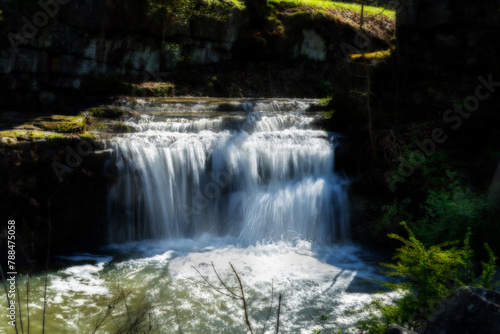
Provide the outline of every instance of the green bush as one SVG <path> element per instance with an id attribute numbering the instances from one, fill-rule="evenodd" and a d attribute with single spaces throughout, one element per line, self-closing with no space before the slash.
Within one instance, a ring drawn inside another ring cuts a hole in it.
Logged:
<path id="1" fill-rule="evenodd" d="M 447 179 L 442 182 L 445 184 L 437 188 L 429 190 L 426 199 L 425 204 L 422 208 L 423 216 L 416 224 L 412 224 L 412 227 L 418 237 L 422 239 L 423 243 L 427 245 L 433 245 L 440 241 L 448 241 L 460 239 L 467 231 L 470 228 L 474 236 L 472 248 L 478 251 L 482 248 L 482 243 L 487 242 L 487 243 L 497 245 L 496 240 L 500 234 L 500 228 L 496 222 L 497 220 L 496 213 L 498 206 L 494 198 L 488 195 L 477 194 L 469 189 L 460 182 L 457 173 L 447 172 Z M 488 254 L 482 254 L 483 257 Z M 498 251 L 497 247 L 494 251 Z"/>
<path id="2" fill-rule="evenodd" d="M 371 334 L 383 334 L 390 324 L 396 323 L 411 329 L 416 329 L 431 315 L 442 299 L 451 293 L 457 288 L 465 285 L 482 286 L 489 288 L 497 286 L 492 281 L 497 259 L 487 244 L 484 245 L 489 255 L 489 261 L 481 264 L 483 268 L 480 280 L 474 280 L 472 259 L 474 254 L 470 246 L 471 231 L 466 232 L 463 246 L 459 248 L 457 242 L 447 242 L 428 247 L 418 240 L 406 223 L 402 221 L 401 225 L 405 228 L 409 235 L 408 240 L 396 234 L 390 234 L 389 237 L 402 242 L 403 246 L 397 249 L 393 259 L 397 262 L 393 264 L 381 264 L 390 270 L 386 271 L 387 276 L 404 278 L 403 282 L 395 283 L 384 283 L 383 285 L 399 293 L 402 297 L 390 304 L 385 303 L 381 300 L 375 300 L 370 306 L 371 311 L 367 319 L 361 322 L 361 328 Z"/>

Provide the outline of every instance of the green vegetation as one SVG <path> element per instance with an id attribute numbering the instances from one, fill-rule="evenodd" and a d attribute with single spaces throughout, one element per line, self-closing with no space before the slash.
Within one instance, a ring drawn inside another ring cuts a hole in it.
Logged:
<path id="1" fill-rule="evenodd" d="M 361 61 L 364 59 L 363 58 L 367 60 L 382 60 L 390 57 L 392 53 L 391 49 L 388 50 L 380 51 L 362 54 L 353 54 L 349 55 L 351 61 Z"/>
<path id="2" fill-rule="evenodd" d="M 94 139 L 93 135 L 87 132 L 85 133 L 79 135 L 81 136 L 78 136 L 82 139 L 94 140 L 92 139 Z"/>
<path id="3" fill-rule="evenodd" d="M 162 46 L 161 69 L 166 67 L 165 61 L 167 48 L 164 47 L 168 26 L 178 24 L 186 24 L 190 19 L 199 18 L 210 18 L 216 20 L 224 20 L 229 14 L 229 10 L 233 8 L 242 10 L 244 7 L 238 0 L 224 1 L 212 0 L 208 1 L 198 0 L 148 0 L 149 12 L 153 17 L 158 17 L 161 22 L 161 36 L 159 41 Z"/>
<path id="4" fill-rule="evenodd" d="M 327 96 L 329 97 L 321 98 L 319 102 L 321 106 L 327 106 L 332 102 L 333 98 L 332 96 Z"/>
<path id="5" fill-rule="evenodd" d="M 159 97 L 170 97 L 175 95 L 175 85 L 171 83 L 167 82 L 145 82 L 138 85 L 134 85 L 137 90 L 141 91 L 144 96 Z"/>
<path id="6" fill-rule="evenodd" d="M 288 7 L 313 7 L 317 9 L 328 10 L 332 10 L 347 11 L 359 13 L 361 10 L 361 5 L 354 3 L 347 3 L 334 1 L 322 0 L 269 0 L 268 3 L 272 5 L 275 4 L 279 4 L 284 5 Z M 367 15 L 383 15 L 391 19 L 395 19 L 395 11 L 381 7 L 365 6 L 364 10 Z"/>
<path id="7" fill-rule="evenodd" d="M 471 233 L 467 232 L 462 247 L 457 247 L 459 242 L 447 242 L 428 247 L 418 240 L 406 223 L 401 223 L 409 235 L 408 240 L 396 234 L 390 234 L 389 237 L 403 243 L 402 247 L 397 249 L 393 258 L 397 264 L 381 264 L 389 269 L 386 273 L 390 276 L 400 277 L 406 279 L 400 283 L 385 283 L 384 285 L 399 293 L 402 297 L 390 305 L 379 300 L 372 302 L 370 316 L 360 324 L 362 328 L 372 334 L 384 334 L 389 325 L 395 323 L 402 325 L 410 329 L 416 329 L 431 315 L 442 299 L 454 291 L 458 287 L 466 285 L 482 286 L 490 288 L 496 285 L 492 282 L 496 258 L 487 244 L 484 245 L 490 255 L 487 263 L 482 263 L 483 269 L 480 282 L 475 282 L 472 269 L 473 265 L 473 252 L 470 246 Z"/>
<path id="8" fill-rule="evenodd" d="M 55 133 L 48 135 L 46 138 L 47 140 L 52 141 L 57 141 L 65 139 L 66 138 L 62 135 L 57 133 Z"/>
<path id="9" fill-rule="evenodd" d="M 382 208 L 383 215 L 377 228 L 378 232 L 395 230 L 394 222 L 406 220 L 418 238 L 427 246 L 431 246 L 441 242 L 453 241 L 461 238 L 470 229 L 473 235 L 471 246 L 478 255 L 478 259 L 483 259 L 488 255 L 484 250 L 482 243 L 486 242 L 493 246 L 493 252 L 500 253 L 500 246 L 496 240 L 500 234 L 500 228 L 497 217 L 499 206 L 494 196 L 473 191 L 466 184 L 465 165 L 455 160 L 449 155 L 441 151 L 428 156 L 412 177 L 406 181 L 411 187 L 411 196 L 398 192 L 392 203 Z M 411 162 L 411 151 L 404 151 L 403 156 Z M 396 190 L 403 192 L 404 188 L 400 185 Z M 413 203 L 423 203 L 417 206 Z"/>
<path id="10" fill-rule="evenodd" d="M 209 17 L 217 19 L 225 18 L 221 12 L 229 7 L 233 7 L 242 10 L 246 7 L 243 2 L 236 0 L 223 1 L 215 0 L 204 1 L 198 0 L 148 0 L 151 15 L 160 14 L 161 17 L 164 24 L 168 25 L 180 23 L 186 23 L 189 19 L 199 17 Z"/>
<path id="11" fill-rule="evenodd" d="M 321 114 L 324 119 L 331 119 L 335 113 L 335 111 L 333 110 L 329 111 L 326 111 Z"/>
<path id="12" fill-rule="evenodd" d="M 455 240 L 470 227 L 478 240 L 493 242 L 491 235 L 496 236 L 500 235 L 500 229 L 495 222 L 497 219 L 496 214 L 497 204 L 494 198 L 487 195 L 483 195 L 475 193 L 468 188 L 464 186 L 455 173 L 447 171 L 446 184 L 434 189 L 429 189 L 425 204 L 422 208 L 424 212 L 424 217 L 420 219 L 413 225 L 416 232 L 426 244 L 434 244 L 440 240 Z"/>
<path id="13" fill-rule="evenodd" d="M 33 123 L 33 125 L 46 131 L 56 132 L 61 133 L 78 133 L 83 131 L 85 126 L 85 118 L 79 117 L 73 117 L 55 116 L 47 120 L 43 118 L 36 119 Z"/>
<path id="14" fill-rule="evenodd" d="M 53 132 L 33 130 L 23 130 L 25 131 L 17 130 L 10 130 L 8 131 L 4 131 L 0 132 L 0 138 L 8 138 L 17 139 L 21 141 L 25 141 L 42 140 L 46 139 L 49 140 L 54 140 L 65 139 L 64 135 Z M 14 144 L 14 140 L 10 143 Z"/>
<path id="15" fill-rule="evenodd" d="M 101 108 L 96 108 L 98 107 L 89 109 L 90 115 L 90 116 L 95 117 L 103 117 L 104 113 L 104 110 Z"/>

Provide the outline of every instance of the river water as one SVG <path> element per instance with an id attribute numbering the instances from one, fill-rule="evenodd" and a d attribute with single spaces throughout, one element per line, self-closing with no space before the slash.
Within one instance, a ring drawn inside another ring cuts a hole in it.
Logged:
<path id="1" fill-rule="evenodd" d="M 337 136 L 317 128 L 319 114 L 307 111 L 318 102 L 311 100 L 193 100 L 136 99 L 122 101 L 119 106 L 134 112 L 124 123 L 132 131 L 111 139 L 107 144 L 113 153 L 105 172 L 116 176 L 108 195 L 109 245 L 98 254 L 82 254 L 56 258 L 62 268 L 48 275 L 46 333 L 91 333 L 97 325 L 99 333 L 127 332 L 126 327 L 161 333 L 247 333 L 241 298 L 230 298 L 232 294 L 241 295 L 241 289 L 230 263 L 241 280 L 248 308 L 249 320 L 255 333 L 274 333 L 277 321 L 278 298 L 281 293 L 280 333 L 311 333 L 322 326 L 355 332 L 355 324 L 365 313 L 360 311 L 371 299 L 379 288 L 372 280 L 382 280 L 377 263 L 379 259 L 360 246 L 350 243 L 348 180 L 334 170 Z M 30 329 L 38 331 L 42 326 L 44 275 L 35 276 L 30 281 Z M 26 276 L 19 280 L 25 331 L 27 325 Z M 6 322 L 0 323 L 0 329 L 10 333 L 16 333 Z"/>

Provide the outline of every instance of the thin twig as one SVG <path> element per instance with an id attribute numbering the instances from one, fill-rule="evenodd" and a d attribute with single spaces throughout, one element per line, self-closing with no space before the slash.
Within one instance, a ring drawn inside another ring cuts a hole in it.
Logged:
<path id="1" fill-rule="evenodd" d="M 245 315 L 245 320 L 248 328 L 251 334 L 253 334 L 253 330 L 252 330 L 248 314 L 246 299 L 245 298 L 243 286 L 240 278 L 234 267 L 231 263 L 229 263 L 238 281 L 240 287 L 241 293 L 241 298 L 243 302 L 243 306 Z"/>
<path id="2" fill-rule="evenodd" d="M 235 299 L 241 299 L 241 297 L 240 296 L 236 296 L 236 297 L 232 295 L 225 293 L 221 290 L 209 282 L 207 278 L 203 276 L 199 270 L 193 266 L 191 267 L 196 270 L 198 273 L 209 286 L 216 291 L 221 294 L 229 297 Z"/>
<path id="3" fill-rule="evenodd" d="M 271 301 L 268 314 L 265 322 L 263 327 L 262 334 L 264 334 L 267 324 L 268 320 L 269 321 L 272 310 L 273 303 L 274 299 L 274 290 L 273 281 L 272 279 L 271 290 Z"/>
<path id="4" fill-rule="evenodd" d="M 17 279 L 15 281 L 15 285 L 18 302 L 19 316 L 21 328 L 21 332 L 24 334 L 23 323 L 22 316 L 22 312 L 20 298 L 20 294 L 18 286 Z"/>
<path id="5" fill-rule="evenodd" d="M 50 207 L 50 202 L 49 200 L 48 207 L 48 239 L 47 252 L 46 271 L 45 275 L 44 292 L 44 300 L 43 315 L 42 334 L 46 333 L 45 332 L 46 315 L 47 295 L 48 278 L 49 266 L 50 253 L 51 233 L 51 228 Z"/>
<path id="6" fill-rule="evenodd" d="M 281 305 L 282 295 L 280 292 L 279 296 L 278 305 L 277 316 L 276 333 L 277 334 L 279 333 L 280 317 Z"/>
<path id="7" fill-rule="evenodd" d="M 214 265 L 212 261 L 212 266 L 213 270 L 221 284 L 223 285 L 226 290 L 234 296 L 238 298 L 242 298 L 239 296 L 230 289 L 221 278 L 216 270 Z M 234 272 L 234 267 L 233 270 Z M 232 268 L 232 265 L 231 266 Z"/>
<path id="8" fill-rule="evenodd" d="M 30 330 L 30 321 L 29 304 L 29 288 L 30 278 L 30 274 L 28 273 L 27 277 L 28 275 L 26 286 L 26 294 L 27 292 L 26 298 L 27 316 L 27 334 L 29 334 Z"/>

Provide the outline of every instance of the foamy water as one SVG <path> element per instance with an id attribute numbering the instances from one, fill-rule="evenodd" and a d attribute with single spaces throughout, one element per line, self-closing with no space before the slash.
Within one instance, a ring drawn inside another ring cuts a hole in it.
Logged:
<path id="1" fill-rule="evenodd" d="M 69 265 L 66 269 L 51 273 L 49 278 L 46 333 L 91 333 L 94 325 L 106 312 L 109 302 L 120 288 L 128 294 L 129 313 L 136 312 L 149 304 L 153 305 L 151 312 L 152 322 L 164 333 L 178 333 L 179 324 L 183 333 L 245 333 L 246 329 L 241 302 L 219 294 L 204 281 L 200 273 L 215 286 L 221 287 L 212 267 L 212 263 L 222 279 L 239 294 L 238 285 L 228 263 L 232 263 L 242 281 L 249 306 L 250 318 L 256 332 L 261 332 L 267 323 L 266 333 L 274 333 L 278 294 L 283 293 L 279 326 L 282 333 L 311 333 L 313 329 L 318 328 L 319 316 L 329 314 L 328 327 L 355 333 L 356 321 L 365 314 L 357 312 L 372 299 L 379 286 L 369 280 L 383 280 L 376 263 L 378 259 L 357 245 L 317 246 L 300 239 L 241 247 L 236 245 L 234 239 L 205 235 L 197 239 L 178 239 L 170 241 L 146 241 L 110 246 L 105 252 L 114 254 L 114 260 L 107 256 L 78 255 L 65 258 Z M 33 277 L 31 284 L 31 326 L 38 329 L 41 325 L 41 315 L 43 304 L 43 276 Z M 126 311 L 122 305 L 114 309 L 115 323 L 126 322 Z M 100 333 L 115 333 L 118 327 L 114 322 L 108 322 Z M 273 289 L 274 299 L 270 318 L 266 323 Z M 10 334 L 15 332 L 1 323 L 0 328 Z"/>

